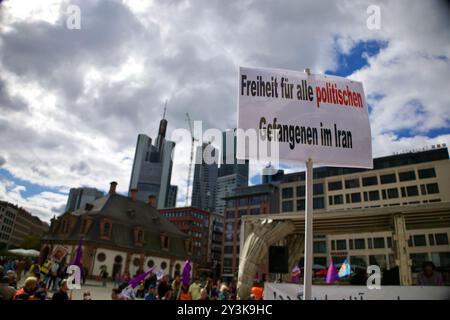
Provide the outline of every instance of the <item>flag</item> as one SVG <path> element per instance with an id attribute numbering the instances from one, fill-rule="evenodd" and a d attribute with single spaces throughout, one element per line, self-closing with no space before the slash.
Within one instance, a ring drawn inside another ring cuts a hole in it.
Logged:
<path id="1" fill-rule="evenodd" d="M 337 273 L 337 270 L 332 260 L 331 263 L 328 269 L 328 271 L 326 277 L 326 283 L 331 283 L 337 280 L 339 280 L 339 277 Z"/>
<path id="2" fill-rule="evenodd" d="M 182 282 L 183 286 L 188 287 L 189 287 L 190 281 L 190 276 L 191 268 L 190 261 L 188 260 L 186 260 L 183 268 L 182 275 Z"/>
<path id="3" fill-rule="evenodd" d="M 156 273 L 156 276 L 158 281 L 162 279 L 164 276 L 164 272 L 162 271 L 160 271 Z"/>
<path id="4" fill-rule="evenodd" d="M 76 252 L 73 260 L 72 265 L 76 265 L 77 266 L 82 270 L 82 248 L 84 240 L 82 236 L 79 241 L 78 246 L 76 250 Z"/>
<path id="5" fill-rule="evenodd" d="M 339 278 L 341 278 L 350 275 L 352 272 L 350 264 L 348 263 L 348 259 L 346 258 L 340 269 L 338 273 Z"/>
<path id="6" fill-rule="evenodd" d="M 292 270 L 291 277 L 291 282 L 294 283 L 299 283 L 300 279 L 301 270 L 300 269 L 297 264 Z"/>
<path id="7" fill-rule="evenodd" d="M 144 280 L 155 268 L 154 266 L 153 268 L 152 268 L 146 272 L 140 274 L 136 276 L 128 282 L 128 286 L 130 286 L 133 288 L 134 288 L 140 284 L 140 282 Z"/>

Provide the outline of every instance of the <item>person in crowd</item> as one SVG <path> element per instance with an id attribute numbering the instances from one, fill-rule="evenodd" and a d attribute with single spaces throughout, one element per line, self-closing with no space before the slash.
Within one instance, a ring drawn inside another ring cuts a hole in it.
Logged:
<path id="1" fill-rule="evenodd" d="M 111 298 L 113 300 L 126 300 L 121 294 L 119 290 L 120 289 L 114 288 L 112 289 Z"/>
<path id="2" fill-rule="evenodd" d="M 15 288 L 11 287 L 9 284 L 9 279 L 7 276 L 3 276 L 0 280 L 0 300 L 12 300 L 16 292 Z"/>
<path id="3" fill-rule="evenodd" d="M 49 290 L 54 291 L 55 291 L 57 283 L 58 273 L 60 267 L 59 263 L 56 262 L 56 261 L 51 265 L 50 270 L 50 278 L 48 284 L 48 286 Z"/>
<path id="4" fill-rule="evenodd" d="M 9 285 L 14 288 L 17 289 L 17 282 L 16 275 L 15 271 L 11 270 L 7 271 L 7 274 Z"/>
<path id="5" fill-rule="evenodd" d="M 15 269 L 17 280 L 18 281 L 20 281 L 25 267 L 25 261 L 21 260 L 16 260 Z"/>
<path id="6" fill-rule="evenodd" d="M 255 281 L 252 288 L 251 289 L 251 293 L 253 296 L 255 301 L 256 300 L 263 300 L 263 289 L 259 284 L 259 283 Z"/>
<path id="7" fill-rule="evenodd" d="M 229 289 L 227 285 L 226 284 L 222 284 L 220 288 L 220 291 L 218 299 L 221 300 L 230 300 L 229 297 L 230 299 Z"/>
<path id="8" fill-rule="evenodd" d="M 91 295 L 92 294 L 88 291 L 87 291 L 83 293 L 83 300 L 92 300 Z"/>
<path id="9" fill-rule="evenodd" d="M 131 279 L 130 273 L 129 271 L 125 271 L 122 275 L 121 281 L 123 282 L 121 283 L 128 283 Z"/>
<path id="10" fill-rule="evenodd" d="M 232 281 L 229 287 L 229 291 L 230 295 L 229 299 L 232 300 L 236 300 L 237 296 L 237 287 L 235 281 Z"/>
<path id="11" fill-rule="evenodd" d="M 173 294 L 173 298 L 174 300 L 178 300 L 181 292 L 181 279 L 180 275 L 177 275 L 173 281 L 172 284 Z"/>
<path id="12" fill-rule="evenodd" d="M 211 292 L 210 295 L 211 300 L 217 300 L 219 296 L 220 290 L 219 292 L 219 287 L 218 287 L 216 282 L 214 282 L 212 286 Z"/>
<path id="13" fill-rule="evenodd" d="M 199 300 L 200 298 L 200 292 L 202 288 L 201 289 L 200 281 L 197 277 L 191 285 L 190 284 L 189 290 L 191 297 L 192 300 Z"/>
<path id="14" fill-rule="evenodd" d="M 30 259 L 26 259 L 24 262 L 24 266 L 23 270 L 24 276 L 26 276 L 30 268 L 33 263 L 34 262 Z"/>
<path id="15" fill-rule="evenodd" d="M 141 281 L 137 287 L 136 296 L 136 297 L 140 297 L 144 298 L 145 296 L 144 281 Z"/>
<path id="16" fill-rule="evenodd" d="M 82 284 L 85 285 L 88 274 L 88 270 L 87 267 L 82 267 Z"/>
<path id="17" fill-rule="evenodd" d="M 34 296 L 35 300 L 47 300 L 48 292 L 46 284 L 42 281 L 40 281 L 37 277 L 37 285 L 36 290 Z"/>
<path id="18" fill-rule="evenodd" d="M 55 292 L 52 297 L 52 300 L 69 300 L 68 290 L 69 292 L 68 284 L 66 279 L 62 279 L 59 291 Z"/>
<path id="19" fill-rule="evenodd" d="M 29 269 L 28 270 L 28 271 L 30 275 L 34 275 L 34 274 L 39 272 L 40 267 L 38 261 L 35 260 L 31 265 Z"/>
<path id="20" fill-rule="evenodd" d="M 147 292 L 150 285 L 153 285 L 156 289 L 157 282 L 157 278 L 156 276 L 152 271 L 149 276 L 145 279 L 144 284 L 144 291 Z"/>
<path id="21" fill-rule="evenodd" d="M 34 277 L 28 277 L 25 281 L 24 286 L 16 292 L 13 298 L 13 300 L 33 300 L 34 298 L 35 291 L 37 290 L 37 279 Z"/>
<path id="22" fill-rule="evenodd" d="M 0 264 L 0 279 L 2 279 L 5 275 L 5 273 L 4 268 L 2 264 Z"/>
<path id="23" fill-rule="evenodd" d="M 158 300 L 156 296 L 156 289 L 154 285 L 152 284 L 150 284 L 148 288 L 148 292 L 146 294 L 144 298 L 144 300 Z"/>
<path id="24" fill-rule="evenodd" d="M 157 287 L 157 290 L 158 298 L 161 299 L 164 297 L 169 289 L 168 279 L 167 275 L 164 275 L 161 279 Z"/>
<path id="25" fill-rule="evenodd" d="M 362 268 L 356 268 L 355 271 L 354 275 L 351 277 L 350 282 L 351 285 L 363 286 L 367 285 L 367 281 L 368 277 L 367 278 L 366 271 Z"/>
<path id="26" fill-rule="evenodd" d="M 434 263 L 430 261 L 425 261 L 423 264 L 422 268 L 422 272 L 420 272 L 417 276 L 417 284 L 423 286 L 439 286 L 443 285 L 443 281 L 441 273 L 435 270 L 436 269 Z"/>
<path id="27" fill-rule="evenodd" d="M 208 278 L 204 287 L 204 290 L 205 288 L 208 295 L 209 296 L 211 296 L 212 292 L 213 284 L 213 280 L 210 278 Z"/>
<path id="28" fill-rule="evenodd" d="M 114 277 L 113 289 L 114 288 L 119 287 L 122 282 L 122 278 L 123 278 L 122 274 L 119 272 L 117 272 Z"/>
<path id="29" fill-rule="evenodd" d="M 160 300 L 175 300 L 174 297 L 174 292 L 171 286 L 169 284 L 168 289 L 166 293 L 162 299 Z"/>
<path id="30" fill-rule="evenodd" d="M 200 293 L 200 297 L 199 300 L 210 300 L 210 298 L 208 294 L 208 292 L 206 288 L 202 288 L 204 289 L 201 289 Z"/>
<path id="31" fill-rule="evenodd" d="M 132 286 L 126 286 L 121 292 L 121 294 L 124 298 L 124 300 L 135 300 L 135 294 L 134 290 Z"/>
<path id="32" fill-rule="evenodd" d="M 182 285 L 181 287 L 181 291 L 179 300 L 192 300 L 192 299 L 191 295 L 189 291 L 189 287 Z"/>
<path id="33" fill-rule="evenodd" d="M 106 287 L 107 282 L 108 274 L 106 267 L 104 268 L 102 268 L 100 274 L 100 278 L 102 279 L 102 283 L 103 287 Z"/>

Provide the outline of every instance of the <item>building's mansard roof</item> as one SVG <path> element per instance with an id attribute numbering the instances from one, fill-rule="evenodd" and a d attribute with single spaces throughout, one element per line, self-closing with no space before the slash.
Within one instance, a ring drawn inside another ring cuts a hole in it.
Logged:
<path id="1" fill-rule="evenodd" d="M 170 245 L 168 253 L 175 256 L 186 257 L 185 241 L 188 237 L 168 220 L 159 214 L 159 212 L 148 204 L 140 201 L 134 201 L 130 198 L 117 194 L 109 194 L 104 197 L 100 198 L 73 212 L 68 212 L 58 217 L 57 222 L 58 228 L 49 232 L 44 238 L 44 240 L 58 241 L 59 240 L 65 241 L 78 242 L 81 236 L 81 225 L 84 217 L 91 218 L 92 223 L 87 232 L 82 235 L 86 242 L 93 242 L 99 245 L 115 246 L 130 249 L 134 249 L 138 252 L 144 251 L 149 253 L 153 252 L 157 253 L 161 253 L 161 234 L 167 234 L 170 238 Z M 110 220 L 112 224 L 110 240 L 102 239 L 100 227 L 101 221 L 106 218 Z M 61 221 L 68 217 L 76 218 L 76 222 L 75 226 L 71 226 L 69 234 L 60 233 Z M 136 247 L 134 243 L 134 229 L 137 227 L 142 227 L 144 231 L 144 243 L 142 247 Z"/>

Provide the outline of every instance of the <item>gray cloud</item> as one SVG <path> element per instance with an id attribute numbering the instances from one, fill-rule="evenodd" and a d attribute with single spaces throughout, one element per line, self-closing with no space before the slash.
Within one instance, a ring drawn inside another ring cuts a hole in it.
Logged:
<path id="1" fill-rule="evenodd" d="M 74 164 L 70 167 L 71 172 L 75 172 L 83 176 L 87 175 L 90 173 L 90 169 L 88 164 L 84 161 L 81 161 L 80 163 Z"/>
<path id="2" fill-rule="evenodd" d="M 6 158 L 5 157 L 0 155 L 0 167 L 4 166 L 6 163 Z"/>

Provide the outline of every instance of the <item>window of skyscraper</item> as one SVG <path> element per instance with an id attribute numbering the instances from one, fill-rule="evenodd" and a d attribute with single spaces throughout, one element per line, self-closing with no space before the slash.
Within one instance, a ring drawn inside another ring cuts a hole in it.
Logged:
<path id="1" fill-rule="evenodd" d="M 340 190 L 342 189 L 342 181 L 336 181 L 332 182 L 329 182 L 328 185 L 328 189 L 329 191 Z"/>
<path id="2" fill-rule="evenodd" d="M 300 211 L 305 210 L 305 199 L 297 199 L 297 210 Z"/>
<path id="3" fill-rule="evenodd" d="M 380 200 L 380 195 L 378 190 L 373 190 L 375 191 L 369 191 L 369 200 L 372 201 L 376 201 Z"/>
<path id="4" fill-rule="evenodd" d="M 387 189 L 388 198 L 391 199 L 397 198 L 399 197 L 398 188 L 389 188 L 391 189 Z"/>
<path id="5" fill-rule="evenodd" d="M 400 172 L 399 175 L 399 180 L 402 181 L 408 181 L 415 180 L 416 178 L 415 171 L 407 171 L 405 172 Z"/>
<path id="6" fill-rule="evenodd" d="M 322 195 L 324 192 L 324 187 L 323 183 L 317 183 L 313 185 L 313 195 Z"/>
<path id="7" fill-rule="evenodd" d="M 402 197 L 406 197 L 406 188 L 405 187 L 401 187 L 401 195 Z"/>
<path id="8" fill-rule="evenodd" d="M 355 239 L 354 241 L 355 249 L 359 250 L 364 249 L 365 249 L 365 239 Z"/>
<path id="9" fill-rule="evenodd" d="M 353 203 L 357 203 L 361 202 L 361 193 L 357 192 L 359 193 L 352 193 L 351 196 L 351 202 Z"/>
<path id="10" fill-rule="evenodd" d="M 396 181 L 396 177 L 395 173 L 390 174 L 380 175 L 380 183 L 382 184 L 395 183 Z"/>
<path id="11" fill-rule="evenodd" d="M 282 204 L 282 211 L 285 212 L 289 212 L 293 211 L 293 201 L 291 200 L 287 201 L 283 201 Z"/>
<path id="12" fill-rule="evenodd" d="M 426 246 L 426 239 L 425 235 L 415 235 L 413 236 L 414 246 L 418 247 L 416 246 Z"/>
<path id="13" fill-rule="evenodd" d="M 420 179 L 431 178 L 436 177 L 435 169 L 433 168 L 428 168 L 426 169 L 422 169 L 418 170 L 419 178 Z"/>
<path id="14" fill-rule="evenodd" d="M 345 250 L 347 249 L 346 240 L 336 240 L 336 246 L 337 250 Z"/>
<path id="15" fill-rule="evenodd" d="M 345 180 L 345 187 L 346 189 L 357 188 L 360 186 L 359 179 L 351 179 L 349 180 Z"/>
<path id="16" fill-rule="evenodd" d="M 334 203 L 334 205 L 338 205 L 343 204 L 344 201 L 343 196 L 344 195 L 334 195 L 333 199 Z"/>
<path id="17" fill-rule="evenodd" d="M 377 185 L 378 183 L 378 181 L 377 176 L 374 176 L 370 177 L 363 177 L 362 180 L 362 185 L 364 186 L 368 186 Z"/>
<path id="18" fill-rule="evenodd" d="M 439 234 L 435 234 L 436 245 L 447 245 L 449 244 L 448 235 L 447 233 L 437 233 Z"/>
<path id="19" fill-rule="evenodd" d="M 428 195 L 429 194 L 435 194 L 439 193 L 439 188 L 437 183 L 431 183 L 433 184 L 427 184 L 426 186 Z"/>
<path id="20" fill-rule="evenodd" d="M 376 249 L 385 248 L 385 239 L 382 237 L 375 237 L 377 238 L 373 238 L 373 247 Z"/>
<path id="21" fill-rule="evenodd" d="M 296 189 L 297 198 L 298 197 L 305 197 L 305 185 L 301 185 L 303 186 L 298 186 Z"/>
<path id="22" fill-rule="evenodd" d="M 326 241 L 314 241 L 313 244 L 313 252 L 316 253 L 326 253 Z"/>
<path id="23" fill-rule="evenodd" d="M 414 196 L 418 196 L 419 195 L 418 188 L 417 186 L 409 186 L 408 185 L 407 190 L 408 197 Z"/>
<path id="24" fill-rule="evenodd" d="M 317 198 L 313 198 L 313 209 L 323 209 L 325 207 L 324 204 L 324 198 L 322 197 L 315 197 Z"/>
<path id="25" fill-rule="evenodd" d="M 293 198 L 293 188 L 291 187 L 287 188 L 283 188 L 282 191 L 282 198 L 284 199 Z"/>

